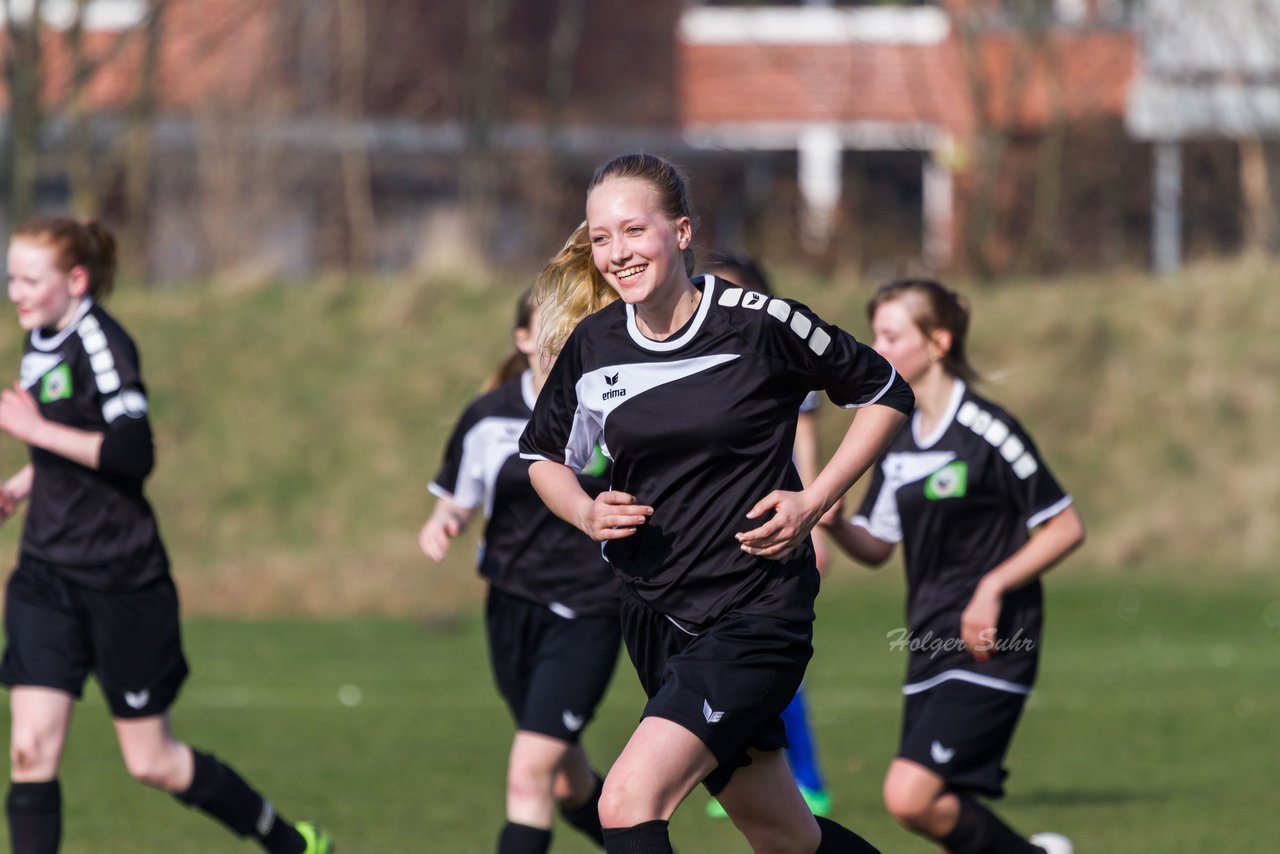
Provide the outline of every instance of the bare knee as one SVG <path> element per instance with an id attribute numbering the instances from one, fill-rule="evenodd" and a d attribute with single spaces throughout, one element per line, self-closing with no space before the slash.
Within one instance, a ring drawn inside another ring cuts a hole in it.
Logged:
<path id="1" fill-rule="evenodd" d="M 191 775 L 183 756 L 184 748 L 174 741 L 148 750 L 130 750 L 124 754 L 124 761 L 129 774 L 137 781 L 151 787 L 170 792 L 179 792 L 189 787 Z"/>
<path id="2" fill-rule="evenodd" d="M 11 774 L 14 780 L 19 781 L 50 779 L 57 774 L 65 738 L 65 733 L 52 729 L 25 727 L 15 727 L 11 734 L 10 749 Z"/>
<path id="3" fill-rule="evenodd" d="M 612 828 L 628 827 L 660 817 L 658 805 L 654 801 L 652 794 L 633 784 L 629 779 L 611 774 L 605 778 L 599 804 L 599 813 L 602 826 Z"/>
<path id="4" fill-rule="evenodd" d="M 550 773 L 540 768 L 514 763 L 508 767 L 507 784 L 507 794 L 509 798 L 528 799 L 547 799 L 551 797 L 552 782 Z"/>
<path id="5" fill-rule="evenodd" d="M 929 818 L 937 795 L 931 790 L 907 784 L 890 777 L 885 782 L 883 789 L 883 798 L 886 809 L 900 824 L 912 829 L 918 829 L 929 823 Z"/>

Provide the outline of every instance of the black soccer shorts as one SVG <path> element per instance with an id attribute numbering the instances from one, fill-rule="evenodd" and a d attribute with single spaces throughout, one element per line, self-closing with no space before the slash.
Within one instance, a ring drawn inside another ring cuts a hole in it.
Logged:
<path id="1" fill-rule="evenodd" d="M 1003 797 L 1007 772 L 1003 764 L 1027 696 L 952 679 L 927 690 L 906 696 L 898 756 L 917 763 L 941 776 L 951 789 L 968 790 L 993 798 Z"/>
<path id="2" fill-rule="evenodd" d="M 38 686 L 61 690 L 79 699 L 88 673 L 96 675 L 113 718 L 133 719 L 163 714 L 172 705 L 188 673 L 180 636 L 178 595 L 172 579 L 167 575 L 133 591 L 100 591 L 67 581 L 49 564 L 23 554 L 7 585 L 4 620 L 7 644 L 0 667 L 0 684 L 11 686 Z"/>
<path id="3" fill-rule="evenodd" d="M 577 744 L 587 723 L 593 718 L 616 668 L 620 646 L 620 628 L 616 616 L 583 616 L 570 619 L 555 613 L 546 606 L 490 587 L 486 605 L 486 623 L 492 671 L 500 692 L 507 703 L 519 729 Z"/>
<path id="4" fill-rule="evenodd" d="M 622 611 L 623 637 L 649 701 L 642 715 L 668 719 L 690 731 L 706 744 L 720 764 L 702 782 L 713 796 L 723 790 L 736 769 L 751 764 L 748 749 L 771 751 L 789 747 L 781 715 L 799 688 L 812 653 L 812 622 L 779 619 L 754 613 L 729 612 L 694 636 L 631 596 L 624 593 Z"/>

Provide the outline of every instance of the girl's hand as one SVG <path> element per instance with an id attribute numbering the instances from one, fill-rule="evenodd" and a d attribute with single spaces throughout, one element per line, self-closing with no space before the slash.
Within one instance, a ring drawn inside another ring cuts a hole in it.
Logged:
<path id="1" fill-rule="evenodd" d="M 449 552 L 451 541 L 461 533 L 462 526 L 459 521 L 451 515 L 443 514 L 435 514 L 424 524 L 419 535 L 419 545 L 424 554 L 437 563 L 443 561 Z"/>
<path id="2" fill-rule="evenodd" d="M 977 662 L 986 662 L 996 653 L 997 629 L 1002 603 L 1002 595 L 980 584 L 961 616 L 961 636 L 966 647 Z"/>
<path id="3" fill-rule="evenodd" d="M 584 507 L 577 526 L 596 541 L 613 540 L 631 536 L 654 512 L 652 507 L 638 504 L 635 497 L 624 492 L 613 490 L 606 490 Z"/>
<path id="4" fill-rule="evenodd" d="M 736 535 L 743 551 L 754 556 L 775 560 L 784 559 L 802 545 L 804 541 L 823 514 L 824 509 L 807 491 L 795 492 L 776 490 L 759 501 L 747 514 L 747 519 L 756 519 L 773 510 L 773 516 L 759 527 Z"/>
<path id="5" fill-rule="evenodd" d="M 40 413 L 36 399 L 17 383 L 11 388 L 0 391 L 0 428 L 25 444 L 35 444 L 35 439 L 44 427 L 45 420 Z"/>
<path id="6" fill-rule="evenodd" d="M 462 533 L 468 524 L 474 512 L 473 508 L 464 507 L 448 497 L 439 497 L 431 515 L 420 531 L 419 536 L 419 545 L 424 554 L 437 563 L 443 561 L 449 553 L 451 541 Z"/>

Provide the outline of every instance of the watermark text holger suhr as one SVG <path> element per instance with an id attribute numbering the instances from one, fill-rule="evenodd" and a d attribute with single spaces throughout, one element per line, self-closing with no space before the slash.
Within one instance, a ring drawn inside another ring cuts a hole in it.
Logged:
<path id="1" fill-rule="evenodd" d="M 940 654 L 966 650 L 962 638 L 935 636 L 931 630 L 919 636 L 914 635 L 908 628 L 895 628 L 886 633 L 891 651 L 905 650 L 914 653 L 926 653 L 932 659 Z M 981 633 L 977 651 L 1010 652 L 1029 651 L 1035 648 L 1035 639 L 1023 637 L 1023 630 L 1019 629 L 1012 637 L 998 637 L 994 629 L 989 629 Z"/>

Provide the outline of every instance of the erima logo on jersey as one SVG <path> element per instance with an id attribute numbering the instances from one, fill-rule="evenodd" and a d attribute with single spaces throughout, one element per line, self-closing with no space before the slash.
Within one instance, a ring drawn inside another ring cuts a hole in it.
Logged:
<path id="1" fill-rule="evenodd" d="M 704 699 L 703 714 L 705 719 L 708 724 L 714 724 L 720 722 L 724 715 L 724 711 L 714 711 L 710 705 L 708 700 Z"/>
<path id="2" fill-rule="evenodd" d="M 946 764 L 950 762 L 956 753 L 955 748 L 947 748 L 939 741 L 934 739 L 930 747 L 930 755 L 934 762 L 938 764 Z"/>
<path id="3" fill-rule="evenodd" d="M 141 710 L 148 704 L 150 697 L 149 690 L 145 689 L 138 692 L 132 692 L 128 691 L 124 692 L 124 698 L 126 703 L 132 708 L 136 710 Z"/>
<path id="4" fill-rule="evenodd" d="M 562 721 L 566 729 L 570 732 L 577 732 L 585 725 L 585 716 L 581 715 L 576 715 L 567 709 L 562 712 Z"/>
<path id="5" fill-rule="evenodd" d="M 935 500 L 954 498 L 964 498 L 967 492 L 967 463 L 963 461 L 954 461 L 930 475 L 924 485 L 924 495 L 926 499 Z"/>
<path id="6" fill-rule="evenodd" d="M 610 388 L 602 393 L 602 401 L 606 401 L 612 399 L 626 396 L 626 388 L 614 388 L 619 381 L 620 373 L 616 373 L 611 376 L 607 374 L 603 377 L 606 383 Z"/>

